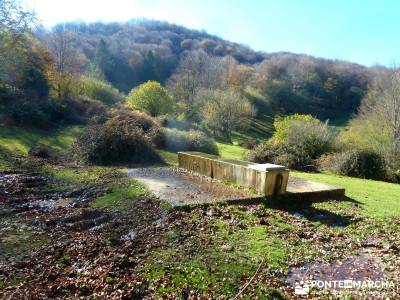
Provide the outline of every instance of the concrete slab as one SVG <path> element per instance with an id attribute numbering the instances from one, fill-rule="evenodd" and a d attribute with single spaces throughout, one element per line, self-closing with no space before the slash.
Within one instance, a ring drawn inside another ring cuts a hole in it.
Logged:
<path id="1" fill-rule="evenodd" d="M 319 183 L 291 176 L 290 176 L 288 181 L 287 192 L 288 196 L 292 195 L 299 196 L 340 196 L 344 196 L 345 192 L 345 189 L 337 187 L 322 183 Z"/>
<path id="2" fill-rule="evenodd" d="M 239 189 L 232 186 L 226 185 L 221 182 L 212 179 L 206 176 L 191 173 L 182 169 L 171 167 L 159 167 L 157 168 L 137 168 L 127 170 L 127 174 L 145 185 L 153 193 L 162 200 L 169 202 L 172 206 L 179 206 L 183 205 L 211 203 L 218 201 L 224 201 L 246 199 L 256 198 L 258 196 L 244 189 Z"/>
<path id="3" fill-rule="evenodd" d="M 174 206 L 178 206 L 196 204 L 205 204 L 214 203 L 218 201 L 224 201 L 231 204 L 252 203 L 261 203 L 265 198 L 250 191 L 251 190 L 237 188 L 206 176 L 193 173 L 180 168 L 170 167 L 159 167 L 157 168 L 137 168 L 127 170 L 128 175 L 142 183 L 160 199 L 168 202 Z M 326 196 L 337 196 L 339 197 L 344 195 L 344 189 L 339 188 L 324 184 L 301 179 L 291 176 L 288 181 L 287 192 L 284 197 L 289 199 L 321 197 Z"/>
<path id="4" fill-rule="evenodd" d="M 249 165 L 248 168 L 261 171 L 282 170 L 285 170 L 286 168 L 285 166 L 272 164 L 266 163 L 264 164 L 257 164 Z"/>

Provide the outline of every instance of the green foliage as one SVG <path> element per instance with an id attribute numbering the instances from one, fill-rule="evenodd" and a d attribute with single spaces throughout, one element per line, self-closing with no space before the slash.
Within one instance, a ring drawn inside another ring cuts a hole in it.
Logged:
<path id="1" fill-rule="evenodd" d="M 385 163 L 383 158 L 378 154 L 372 151 L 368 150 L 350 150 L 336 155 L 333 157 L 331 166 L 329 170 L 341 175 L 364 178 L 369 179 L 384 179 L 386 174 L 385 173 Z"/>
<path id="2" fill-rule="evenodd" d="M 323 123 L 317 119 L 309 115 L 302 115 L 296 114 L 275 120 L 276 131 L 271 140 L 256 147 L 249 155 L 250 160 L 263 163 L 272 162 L 285 165 L 289 167 L 303 169 L 315 169 L 314 160 L 333 149 L 334 139 L 334 134 L 327 123 Z"/>
<path id="3" fill-rule="evenodd" d="M 232 140 L 232 131 L 236 129 L 244 129 L 249 122 L 248 118 L 254 115 L 254 111 L 249 101 L 234 90 L 222 91 L 215 90 L 213 91 L 206 91 L 198 96 L 202 99 L 197 101 L 204 103 L 203 114 L 202 113 L 203 118 L 202 122 L 206 128 L 207 128 L 216 136 L 224 139 L 230 143 Z"/>
<path id="4" fill-rule="evenodd" d="M 49 131 L 26 129 L 16 127 L 10 128 L 0 127 L 0 143 L 3 148 L 13 153 L 19 152 L 23 154 L 27 154 L 31 148 L 35 147 L 39 141 L 41 145 L 60 151 L 65 149 L 74 142 L 76 138 L 81 132 L 81 127 L 75 126 L 71 127 L 66 127 L 61 129 Z"/>
<path id="5" fill-rule="evenodd" d="M 167 150 L 178 151 L 197 151 L 212 154 L 218 154 L 218 150 L 217 146 L 214 141 L 202 132 L 193 130 L 187 131 L 183 131 L 176 129 L 164 129 L 164 146 Z"/>
<path id="6" fill-rule="evenodd" d="M 111 192 L 103 196 L 98 198 L 92 203 L 91 202 L 91 207 L 96 208 L 104 208 L 109 209 L 113 211 L 124 213 L 131 209 L 137 199 L 144 196 L 148 194 L 147 189 L 142 185 L 135 181 L 131 180 L 132 181 L 124 186 L 116 186 L 112 188 Z"/>
<path id="7" fill-rule="evenodd" d="M 114 104 L 123 101 L 124 97 L 120 92 L 109 83 L 100 80 L 95 78 L 82 76 L 80 80 L 81 86 L 81 95 L 93 99 L 98 100 L 106 104 Z"/>
<path id="8" fill-rule="evenodd" d="M 282 150 L 279 146 L 278 144 L 270 142 L 267 141 L 258 145 L 248 153 L 246 158 L 251 161 L 259 163 L 268 163 L 275 162 L 275 158 L 280 155 Z"/>
<path id="9" fill-rule="evenodd" d="M 157 82 L 153 81 L 148 81 L 131 91 L 127 98 L 127 103 L 132 109 L 136 109 L 144 111 L 148 113 L 152 116 L 157 116 L 165 114 L 171 113 L 173 109 L 173 102 L 172 98 L 168 95 L 167 91 Z"/>
<path id="10" fill-rule="evenodd" d="M 291 125 L 295 122 L 298 121 L 303 123 L 304 124 L 311 125 L 316 124 L 320 122 L 319 120 L 310 115 L 306 115 L 298 114 L 297 113 L 292 115 L 286 116 L 283 118 L 276 118 L 274 122 L 275 131 L 273 137 L 275 141 L 281 142 L 285 140 L 288 136 L 291 129 Z"/>

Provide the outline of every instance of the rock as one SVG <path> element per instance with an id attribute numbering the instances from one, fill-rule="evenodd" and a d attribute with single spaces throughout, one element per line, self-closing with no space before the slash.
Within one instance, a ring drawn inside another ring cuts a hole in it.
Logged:
<path id="1" fill-rule="evenodd" d="M 229 252 L 233 250 L 233 246 L 226 244 L 224 245 L 222 245 L 221 248 L 222 251 L 226 251 Z"/>

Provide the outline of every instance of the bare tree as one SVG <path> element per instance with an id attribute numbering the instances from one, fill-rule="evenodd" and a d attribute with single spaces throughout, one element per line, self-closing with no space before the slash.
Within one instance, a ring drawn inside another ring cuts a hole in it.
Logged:
<path id="1" fill-rule="evenodd" d="M 74 47 L 74 33 L 65 30 L 62 25 L 54 29 L 52 33 L 47 37 L 46 42 L 49 48 L 52 52 L 55 58 L 53 67 L 50 71 L 50 76 L 57 98 L 65 98 L 70 96 L 72 92 L 72 87 L 74 80 L 73 74 L 78 73 L 80 68 L 77 52 Z"/>
<path id="2" fill-rule="evenodd" d="M 23 9 L 20 4 L 18 0 L 0 0 L 0 32 L 8 31 L 12 31 L 13 34 L 25 34 L 30 28 L 34 23 L 36 19 L 34 13 Z"/>
<path id="3" fill-rule="evenodd" d="M 192 118 L 193 110 L 195 106 L 195 99 L 196 93 L 205 88 L 210 89 L 214 89 L 222 87 L 224 83 L 224 72 L 228 63 L 225 59 L 210 56 L 202 50 L 190 51 L 183 59 L 167 84 L 168 88 L 177 100 L 185 105 L 185 110 L 188 120 Z"/>
<path id="4" fill-rule="evenodd" d="M 13 0 L 0 0 L 0 78 L 0 82 L 13 83 L 19 75 L 21 69 L 21 65 L 25 58 L 23 49 L 27 49 L 27 40 L 25 36 L 29 31 L 31 26 L 34 24 L 35 18 L 34 13 L 26 11 L 20 6 L 19 1 Z"/>
<path id="5" fill-rule="evenodd" d="M 366 97 L 364 98 L 360 108 L 359 117 L 367 123 L 373 123 L 381 129 L 377 129 L 377 134 L 380 135 L 388 134 L 389 140 L 387 145 L 380 145 L 383 151 L 390 168 L 400 168 L 400 68 L 394 68 L 381 73 L 375 81 Z"/>
<path id="6" fill-rule="evenodd" d="M 204 103 L 202 111 L 203 121 L 204 125 L 213 132 L 213 134 L 222 138 L 231 143 L 232 131 L 238 129 L 244 129 L 250 122 L 250 118 L 255 115 L 255 110 L 246 98 L 242 97 L 240 93 L 233 89 L 223 91 L 219 90 L 204 90 L 196 96 L 202 98 L 202 102 Z"/>

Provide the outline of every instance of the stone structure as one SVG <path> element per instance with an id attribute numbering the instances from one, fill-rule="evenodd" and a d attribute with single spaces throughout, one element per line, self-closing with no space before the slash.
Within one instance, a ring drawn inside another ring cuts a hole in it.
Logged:
<path id="1" fill-rule="evenodd" d="M 178 157 L 179 167 L 216 179 L 233 183 L 248 188 L 252 189 L 260 195 L 269 196 L 275 196 L 286 192 L 289 174 L 289 171 L 286 167 L 272 164 L 258 164 L 237 160 L 220 159 L 219 157 L 198 152 L 179 152 Z"/>

